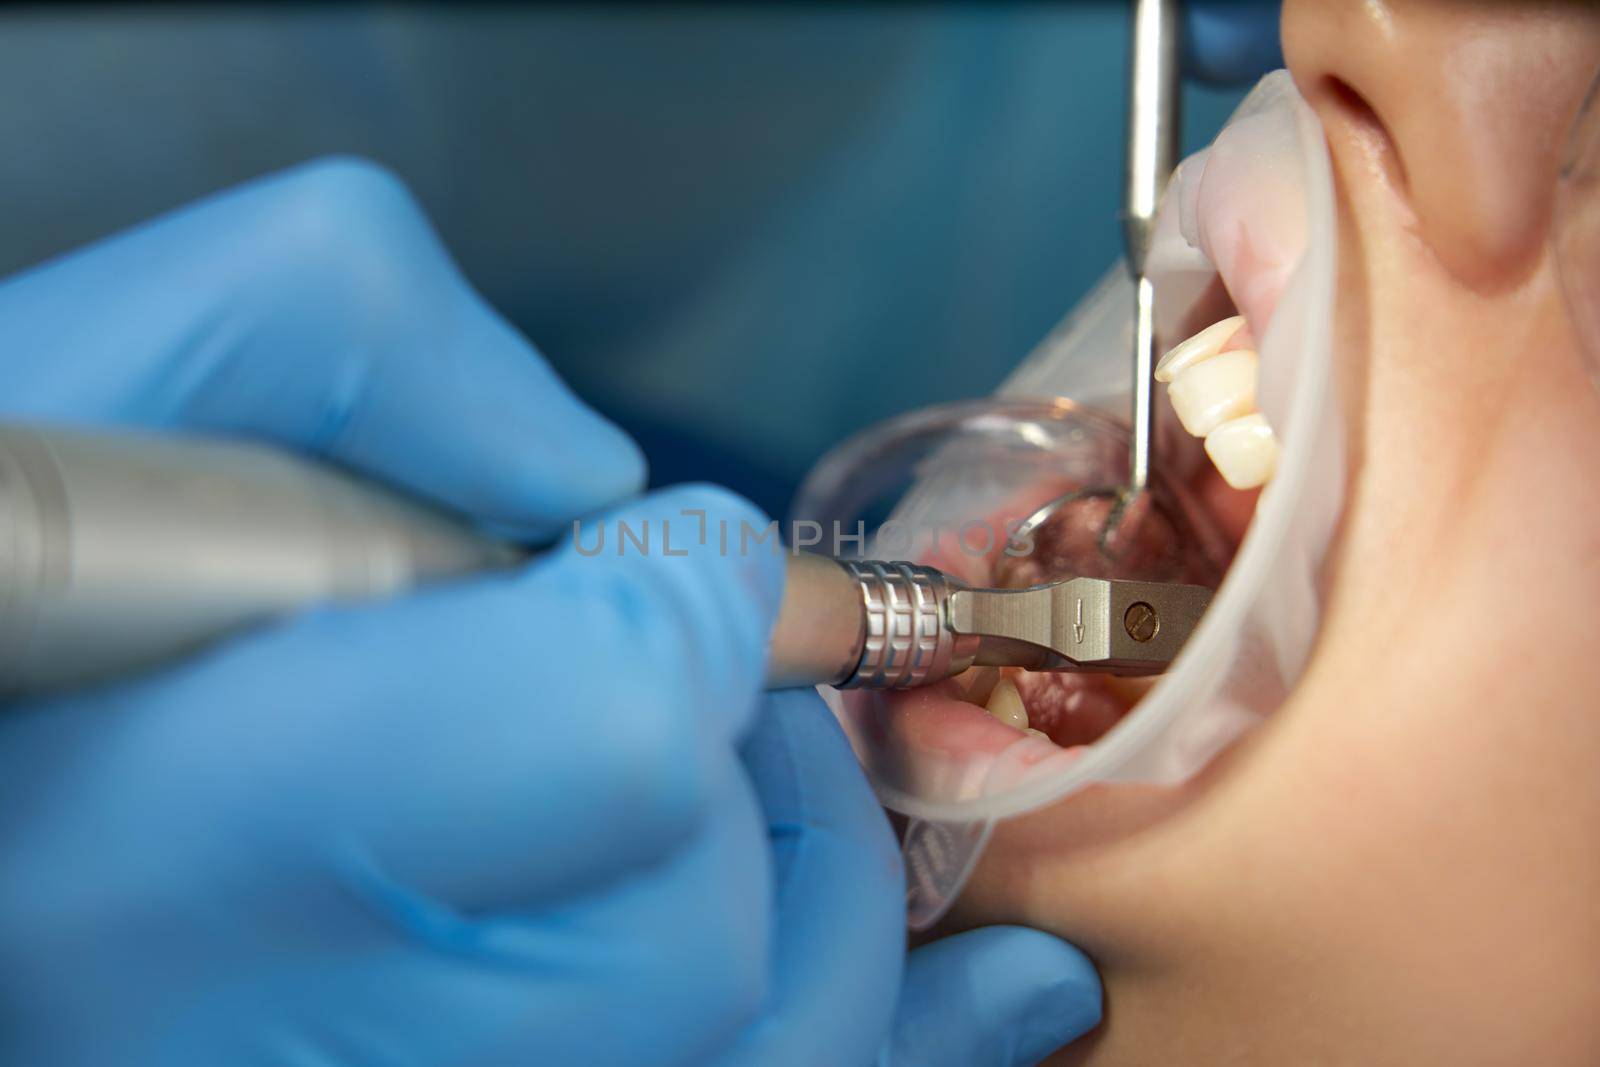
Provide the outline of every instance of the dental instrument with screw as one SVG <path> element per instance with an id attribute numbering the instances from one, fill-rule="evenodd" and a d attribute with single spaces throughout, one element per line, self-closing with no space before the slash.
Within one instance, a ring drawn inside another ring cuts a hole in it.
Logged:
<path id="1" fill-rule="evenodd" d="M 517 564 L 526 553 L 393 491 L 283 451 L 240 441 L 9 424 L 0 426 L 0 694 L 11 696 L 95 682 L 175 658 L 231 633 L 316 603 L 377 598 L 433 581 Z M 770 646 L 769 688 L 822 684 L 890 689 L 932 684 L 975 664 L 1127 674 L 1155 674 L 1172 661 L 1210 599 L 1203 587 L 1078 577 L 1023 590 L 971 588 L 929 566 L 796 555 L 789 562 L 785 598 Z"/>

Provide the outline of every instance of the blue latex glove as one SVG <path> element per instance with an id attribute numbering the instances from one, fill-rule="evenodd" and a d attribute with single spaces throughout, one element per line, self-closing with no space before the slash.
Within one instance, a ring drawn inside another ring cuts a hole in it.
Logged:
<path id="1" fill-rule="evenodd" d="M 1199 81 L 1222 85 L 1246 84 L 1283 65 L 1279 25 L 1281 5 L 1278 0 L 1192 0 L 1184 5 L 1183 61 L 1185 73 Z"/>
<path id="2" fill-rule="evenodd" d="M 867 986 L 854 971 L 874 965 L 883 943 L 881 921 L 893 922 L 896 965 L 901 948 L 901 860 L 885 838 L 879 862 L 897 890 L 889 915 L 863 915 L 862 897 L 878 887 L 851 883 L 849 853 L 860 848 L 863 807 L 875 806 L 843 733 L 815 693 L 795 691 L 772 696 L 743 752 L 769 822 L 777 873 L 776 956 L 781 961 L 765 1017 L 716 1062 L 727 1067 L 814 1067 L 821 1064 L 866 1064 L 870 1061 L 840 1036 L 867 1029 L 862 1017 L 886 1020 L 894 994 L 867 1006 L 853 1001 Z M 875 1062 L 878 1067 L 1028 1067 L 1098 1024 L 1102 1007 L 1099 980 L 1086 956 L 1055 937 L 1029 928 L 995 927 L 967 932 L 920 948 L 910 955 L 891 1027 Z"/>
<path id="3" fill-rule="evenodd" d="M 930 973 L 955 991 L 998 957 L 984 944 L 914 958 L 898 1024 L 891 1024 L 904 962 L 900 868 L 886 824 L 832 719 L 813 695 L 761 696 L 762 648 L 782 582 L 780 561 L 761 552 L 727 555 L 697 544 L 684 509 L 703 509 L 709 523 L 765 523 L 748 505 L 716 489 L 683 489 L 622 504 L 643 478 L 633 445 L 578 402 L 458 275 L 403 189 L 368 165 L 334 161 L 255 183 L 0 285 L 0 318 L 10 355 L 0 374 L 0 414 L 22 417 L 189 427 L 249 434 L 318 453 L 447 504 L 501 530 L 547 538 L 573 516 L 606 508 L 635 527 L 671 520 L 681 556 L 582 557 L 564 548 L 515 574 L 483 577 L 381 605 L 316 610 L 136 681 L 4 709 L 0 736 L 0 1061 L 21 1063 L 864 1064 L 904 1046 L 905 1020 L 930 1011 Z M 942 1044 L 1014 1045 L 1022 1009 L 973 997 Z M 1058 988 L 1077 958 L 1041 970 L 1035 989 Z"/>
<path id="4" fill-rule="evenodd" d="M 921 947 L 911 954 L 890 1041 L 878 1067 L 1022 1067 L 1032 1064 L 1098 1025 L 1102 1007 L 1100 980 L 1088 959 L 1073 946 L 1040 931 L 1019 927 L 992 927 L 973 930 Z"/>

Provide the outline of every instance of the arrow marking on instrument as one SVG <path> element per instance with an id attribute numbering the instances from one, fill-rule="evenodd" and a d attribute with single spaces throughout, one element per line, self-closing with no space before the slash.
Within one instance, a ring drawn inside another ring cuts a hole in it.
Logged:
<path id="1" fill-rule="evenodd" d="M 1077 599 L 1076 608 L 1076 621 L 1074 627 L 1074 632 L 1076 643 L 1082 644 L 1085 638 L 1085 627 L 1083 621 L 1083 600 L 1081 597 Z"/>

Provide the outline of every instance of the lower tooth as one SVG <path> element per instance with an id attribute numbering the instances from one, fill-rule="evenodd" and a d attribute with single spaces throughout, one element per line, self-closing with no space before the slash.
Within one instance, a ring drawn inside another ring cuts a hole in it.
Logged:
<path id="1" fill-rule="evenodd" d="M 988 701 L 1000 677 L 998 667 L 975 667 L 969 669 L 955 679 L 964 688 L 964 699 L 972 703 L 983 705 Z"/>
<path id="2" fill-rule="evenodd" d="M 1025 706 L 1019 693 L 1011 679 L 1002 678 L 995 686 L 985 706 L 988 713 L 998 720 L 1019 730 L 1026 730 L 1030 726 Z"/>

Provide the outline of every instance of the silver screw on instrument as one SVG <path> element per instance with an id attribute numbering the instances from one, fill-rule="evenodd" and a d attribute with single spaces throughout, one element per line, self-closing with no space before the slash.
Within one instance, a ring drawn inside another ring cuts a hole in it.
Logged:
<path id="1" fill-rule="evenodd" d="M 1124 615 L 1124 627 L 1130 638 L 1141 643 L 1150 642 L 1160 630 L 1160 618 L 1154 607 L 1148 603 L 1140 601 L 1129 606 Z"/>

